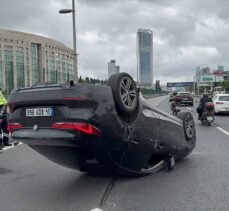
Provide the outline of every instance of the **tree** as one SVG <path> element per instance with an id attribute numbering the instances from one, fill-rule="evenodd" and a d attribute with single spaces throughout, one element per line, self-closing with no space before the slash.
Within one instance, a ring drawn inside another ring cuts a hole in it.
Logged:
<path id="1" fill-rule="evenodd" d="M 82 77 L 80 75 L 79 79 L 79 83 L 82 83 Z"/>
<path id="2" fill-rule="evenodd" d="M 226 92 L 229 92 L 229 80 L 223 80 L 225 81 L 221 82 L 221 87 L 222 85 L 223 89 L 225 89 Z"/>
<path id="3" fill-rule="evenodd" d="M 90 81 L 88 77 L 85 78 L 85 83 L 90 83 Z"/>

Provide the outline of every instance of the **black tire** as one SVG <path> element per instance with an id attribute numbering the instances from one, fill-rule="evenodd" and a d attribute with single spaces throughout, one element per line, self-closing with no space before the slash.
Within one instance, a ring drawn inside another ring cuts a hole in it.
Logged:
<path id="1" fill-rule="evenodd" d="M 187 145 L 184 149 L 175 156 L 177 160 L 181 159 L 185 157 L 189 154 L 191 153 L 191 152 L 194 148 L 196 144 L 196 132 L 195 128 L 194 119 L 191 113 L 189 112 L 182 112 L 177 115 L 178 118 L 182 120 L 183 124 L 184 132 Z M 185 121 L 187 118 L 187 117 L 191 119 L 192 121 L 193 119 L 193 132 L 192 136 L 188 135 L 186 130 L 185 129 Z"/>
<path id="2" fill-rule="evenodd" d="M 178 118 L 180 118 L 182 120 L 183 124 L 184 132 L 186 140 L 192 140 L 195 135 L 196 131 L 195 133 L 195 128 L 194 119 L 191 113 L 189 112 L 181 112 L 183 113 L 179 113 Z"/>
<path id="3" fill-rule="evenodd" d="M 190 106 L 193 106 L 193 103 L 191 103 Z"/>
<path id="4" fill-rule="evenodd" d="M 115 104 L 117 111 L 120 112 L 125 115 L 125 114 L 129 115 L 137 111 L 138 110 L 139 102 L 139 93 L 134 81 L 130 75 L 126 73 L 118 73 L 110 76 L 108 80 L 108 84 L 111 88 Z"/>

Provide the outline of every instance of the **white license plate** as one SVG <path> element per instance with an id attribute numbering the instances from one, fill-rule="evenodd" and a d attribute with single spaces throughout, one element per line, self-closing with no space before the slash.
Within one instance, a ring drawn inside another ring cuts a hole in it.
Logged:
<path id="1" fill-rule="evenodd" d="M 188 98 L 184 98 L 183 100 L 188 100 Z"/>
<path id="2" fill-rule="evenodd" d="M 212 121 L 214 119 L 211 117 L 207 117 L 208 122 L 209 121 Z"/>
<path id="3" fill-rule="evenodd" d="M 34 108 L 26 109 L 26 116 L 29 117 L 44 116 L 54 116 L 54 108 L 52 107 L 47 107 L 45 108 Z"/>

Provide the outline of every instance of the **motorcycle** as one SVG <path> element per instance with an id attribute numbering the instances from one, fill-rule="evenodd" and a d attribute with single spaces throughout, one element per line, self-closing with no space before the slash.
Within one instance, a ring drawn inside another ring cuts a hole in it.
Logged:
<path id="1" fill-rule="evenodd" d="M 203 123 L 201 124 L 205 124 L 209 126 L 214 122 L 214 103 L 210 102 L 206 102 L 208 103 L 205 103 L 205 107 L 201 117 L 200 120 Z"/>
<path id="2" fill-rule="evenodd" d="M 173 114 L 173 115 L 177 115 L 179 111 L 180 112 L 181 111 L 180 106 L 181 105 L 177 102 L 172 102 L 171 105 L 171 110 Z"/>

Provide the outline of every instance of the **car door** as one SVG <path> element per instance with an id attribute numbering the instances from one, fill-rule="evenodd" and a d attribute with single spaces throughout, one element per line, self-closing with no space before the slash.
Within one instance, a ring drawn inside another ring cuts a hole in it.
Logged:
<path id="1" fill-rule="evenodd" d="M 159 120 L 159 140 L 167 147 L 178 147 L 180 146 L 182 142 L 182 138 L 184 137 L 184 132 L 182 120 L 159 109 L 158 108 Z"/>
<path id="2" fill-rule="evenodd" d="M 132 134 L 129 139 L 128 147 L 125 152 L 123 156 L 121 164 L 123 167 L 128 169 L 132 171 L 139 171 L 148 160 L 150 157 L 154 148 L 155 142 L 156 141 L 158 141 L 159 137 L 159 116 L 157 112 L 153 109 L 149 108 L 151 107 L 144 106 L 141 113 L 138 118 L 135 124 L 135 128 Z"/>

